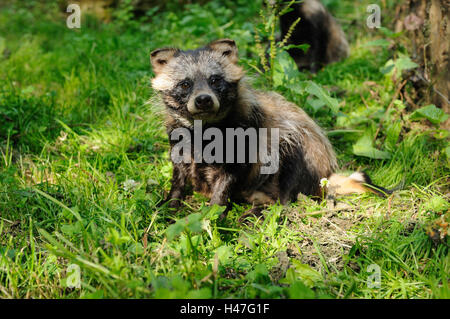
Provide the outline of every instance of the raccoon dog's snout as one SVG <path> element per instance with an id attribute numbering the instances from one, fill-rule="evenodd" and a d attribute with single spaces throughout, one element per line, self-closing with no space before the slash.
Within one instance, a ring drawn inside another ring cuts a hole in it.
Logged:
<path id="1" fill-rule="evenodd" d="M 211 120 L 215 118 L 218 111 L 220 107 L 220 103 L 214 93 L 209 90 L 205 89 L 201 89 L 194 93 L 190 98 L 187 104 L 187 109 L 194 119 Z"/>
<path id="2" fill-rule="evenodd" d="M 213 100 L 211 96 L 207 94 L 201 94 L 195 98 L 195 106 L 200 110 L 205 111 L 210 110 L 213 106 Z"/>

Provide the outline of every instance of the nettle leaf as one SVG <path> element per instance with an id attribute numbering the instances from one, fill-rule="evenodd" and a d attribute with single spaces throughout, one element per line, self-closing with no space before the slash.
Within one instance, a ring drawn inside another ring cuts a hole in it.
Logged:
<path id="1" fill-rule="evenodd" d="M 385 151 L 381 151 L 375 148 L 374 148 L 371 136 L 370 135 L 370 134 L 365 133 L 353 146 L 353 152 L 355 155 L 367 157 L 374 159 L 388 159 L 392 158 L 390 153 Z"/>
<path id="2" fill-rule="evenodd" d="M 408 70 L 413 69 L 418 67 L 418 64 L 417 64 L 411 60 L 409 56 L 401 54 L 400 54 L 398 59 L 395 60 L 395 61 L 391 59 L 387 61 L 385 65 L 381 68 L 380 67 L 380 72 L 388 76 L 392 76 L 394 74 L 394 70 L 397 75 L 401 75 L 401 74 L 404 70 Z"/>
<path id="3" fill-rule="evenodd" d="M 226 245 L 222 245 L 216 249 L 216 252 L 218 256 L 219 262 L 224 265 L 228 263 L 230 258 L 233 256 L 233 252 L 232 247 Z"/>
<path id="4" fill-rule="evenodd" d="M 190 231 L 190 232 L 194 232 L 194 233 L 203 231 L 202 230 L 202 215 L 199 213 L 194 213 L 187 216 L 187 220 L 186 229 Z"/>
<path id="5" fill-rule="evenodd" d="M 203 218 L 213 220 L 215 220 L 225 211 L 226 207 L 227 206 L 220 206 L 216 204 L 215 204 L 211 206 L 206 206 L 206 205 L 201 208 L 201 210 Z"/>
<path id="6" fill-rule="evenodd" d="M 400 53 L 400 57 L 395 61 L 395 65 L 399 72 L 403 72 L 401 71 L 406 70 L 417 68 L 419 65 L 411 60 L 409 56 L 401 54 Z"/>
<path id="7" fill-rule="evenodd" d="M 380 72 L 385 75 L 392 75 L 393 70 L 395 66 L 395 65 L 392 59 L 389 59 L 384 66 L 380 68 Z"/>
<path id="8" fill-rule="evenodd" d="M 279 283 L 282 284 L 292 284 L 296 282 L 297 280 L 297 276 L 295 270 L 292 268 L 288 268 L 286 272 L 286 273 L 285 277 L 279 280 Z"/>
<path id="9" fill-rule="evenodd" d="M 208 232 L 209 224 L 211 220 L 216 220 L 226 208 L 225 206 L 214 205 L 210 206 L 205 206 L 201 208 L 201 213 L 195 213 L 191 214 L 184 218 L 179 219 L 173 224 L 168 227 L 165 232 L 169 242 L 179 236 L 182 232 L 187 231 L 193 233 L 199 233 L 206 229 L 209 234 L 211 234 L 210 228 Z"/>
<path id="10" fill-rule="evenodd" d="M 246 277 L 249 281 L 253 282 L 264 283 L 268 283 L 270 282 L 269 273 L 267 268 L 266 265 L 262 264 L 257 264 L 254 269 L 248 273 L 247 273 Z"/>
<path id="11" fill-rule="evenodd" d="M 415 120 L 426 119 L 433 123 L 434 124 L 439 124 L 442 122 L 446 121 L 449 117 L 449 115 L 445 113 L 442 109 L 437 108 L 435 105 L 431 104 L 414 111 L 411 115 L 409 120 Z"/>
<path id="12" fill-rule="evenodd" d="M 337 114 L 339 110 L 338 100 L 332 97 L 320 86 L 314 82 L 312 81 L 307 81 L 307 84 L 305 89 L 309 94 L 313 95 L 318 98 L 321 102 L 328 106 L 334 114 Z"/>
<path id="13" fill-rule="evenodd" d="M 184 231 L 186 224 L 187 223 L 185 219 L 179 219 L 173 224 L 168 227 L 167 228 L 165 232 L 167 237 L 168 241 L 171 241 L 178 236 Z"/>
<path id="14" fill-rule="evenodd" d="M 275 58 L 273 80 L 274 86 L 287 86 L 290 84 L 294 84 L 295 82 L 300 76 L 297 66 L 295 62 L 292 58 L 287 52 L 282 50 Z"/>
<path id="15" fill-rule="evenodd" d="M 203 228 L 202 227 L 203 223 L 202 222 L 202 213 L 193 213 L 184 218 L 178 220 L 173 224 L 168 227 L 165 232 L 167 237 L 168 241 L 172 241 L 172 240 L 180 235 L 183 231 L 187 231 L 195 233 L 201 232 Z"/>
<path id="16" fill-rule="evenodd" d="M 308 98 L 307 100 L 307 104 L 316 112 L 321 108 L 325 106 L 326 104 L 321 100 L 320 99 Z"/>

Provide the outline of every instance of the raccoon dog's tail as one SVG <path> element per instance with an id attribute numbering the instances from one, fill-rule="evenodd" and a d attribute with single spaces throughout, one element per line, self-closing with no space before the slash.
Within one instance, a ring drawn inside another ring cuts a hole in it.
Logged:
<path id="1" fill-rule="evenodd" d="M 364 172 L 354 172 L 349 176 L 345 176 L 336 174 L 332 174 L 328 179 L 327 191 L 329 195 L 335 196 L 338 195 L 346 195 L 356 193 L 360 193 L 371 192 L 383 197 L 393 193 L 398 187 L 394 189 L 390 190 L 374 184 L 373 183 L 368 175 Z"/>

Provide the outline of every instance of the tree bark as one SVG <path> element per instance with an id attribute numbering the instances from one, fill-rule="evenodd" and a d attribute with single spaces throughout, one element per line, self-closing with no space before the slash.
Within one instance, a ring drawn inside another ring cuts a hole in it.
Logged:
<path id="1" fill-rule="evenodd" d="M 421 66 L 416 74 L 419 80 L 426 87 L 425 91 L 424 102 L 432 103 L 439 107 L 446 113 L 450 113 L 449 95 L 450 89 L 450 72 L 449 65 L 450 31 L 449 18 L 450 0 L 407 0 L 397 7 L 397 18 L 395 24 L 395 32 L 405 31 L 411 40 L 410 50 L 413 54 L 412 59 Z M 450 119 L 443 124 L 446 129 L 450 128 Z"/>

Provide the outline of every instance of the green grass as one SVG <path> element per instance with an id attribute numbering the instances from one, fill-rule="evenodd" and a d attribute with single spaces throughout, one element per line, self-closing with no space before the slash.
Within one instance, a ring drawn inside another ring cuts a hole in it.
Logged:
<path id="1" fill-rule="evenodd" d="M 212 2 L 205 7 L 191 4 L 190 9 L 154 14 L 148 22 L 124 21 L 105 25 L 92 18 L 85 20 L 80 31 L 66 29 L 64 15 L 53 6 L 11 5 L 0 10 L 0 298 L 225 298 L 450 298 L 448 239 L 430 236 L 438 227 L 436 219 L 448 219 L 449 163 L 443 151 L 448 141 L 434 136 L 437 128 L 407 119 L 412 110 L 406 102 L 398 102 L 385 114 L 395 94 L 395 84 L 379 70 L 399 52 L 377 47 L 368 47 L 363 44 L 383 36 L 380 32 L 364 30 L 365 6 L 355 6 L 348 1 L 328 1 L 349 35 L 352 53 L 348 60 L 326 67 L 316 75 L 301 75 L 327 88 L 336 86 L 346 91 L 337 97 L 341 107 L 337 115 L 324 108 L 314 112 L 306 103 L 306 96 L 296 94 L 284 87 L 275 88 L 289 99 L 302 105 L 328 131 L 342 167 L 347 170 L 366 169 L 377 183 L 389 187 L 404 183 L 404 188 L 385 199 L 368 194 L 340 198 L 335 209 L 304 197 L 286 207 L 274 204 L 264 212 L 264 218 L 250 217 L 244 225 L 238 219 L 249 207 L 235 205 L 225 221 L 218 222 L 220 207 L 209 207 L 206 199 L 196 193 L 188 199 L 184 208 L 175 213 L 158 204 L 170 188 L 171 165 L 161 111 L 155 105 L 150 85 L 149 51 L 158 47 L 170 45 L 192 48 L 224 35 L 237 40 L 243 65 L 259 87 L 267 87 L 265 80 L 256 76 L 248 64 L 257 62 L 252 33 L 258 21 L 259 3 Z M 351 148 L 363 131 L 374 135 L 380 126 L 373 146 L 391 153 L 389 160 L 378 160 L 354 155 Z M 369 265 L 377 264 L 381 272 L 381 286 L 368 287 Z M 70 288 L 66 281 L 74 277 L 67 269 L 74 263 L 81 271 L 81 288 Z M 390 123 L 400 123 L 401 133 L 391 142 Z M 170 227 L 169 216 L 179 220 Z M 406 52 L 400 44 L 396 50 Z M 404 35 L 394 41 L 406 40 Z"/>

